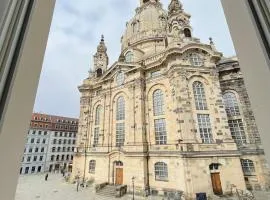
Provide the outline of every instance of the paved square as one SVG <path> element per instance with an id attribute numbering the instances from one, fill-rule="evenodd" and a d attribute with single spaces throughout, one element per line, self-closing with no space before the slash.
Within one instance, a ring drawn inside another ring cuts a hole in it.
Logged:
<path id="1" fill-rule="evenodd" d="M 76 200 L 110 200 L 114 199 L 121 200 L 127 200 L 132 199 L 131 196 L 127 195 L 122 198 L 96 196 L 95 192 L 93 187 L 85 188 L 80 188 L 78 193 L 76 190 L 76 184 L 67 183 L 64 179 L 61 174 L 49 174 L 48 181 L 45 181 L 45 174 L 40 175 L 24 175 L 20 176 L 17 188 L 16 196 L 15 200 Z M 141 200 L 146 198 L 140 197 L 135 197 L 136 200 Z"/>
<path id="2" fill-rule="evenodd" d="M 76 199 L 81 200 L 94 200 L 94 191 L 92 187 L 86 189 L 80 188 L 78 193 L 76 190 L 76 184 L 72 184 L 65 182 L 64 178 L 59 174 L 49 174 L 48 181 L 45 181 L 45 175 L 26 175 L 20 176 L 17 188 L 16 196 L 15 200 L 65 200 L 72 200 Z"/>

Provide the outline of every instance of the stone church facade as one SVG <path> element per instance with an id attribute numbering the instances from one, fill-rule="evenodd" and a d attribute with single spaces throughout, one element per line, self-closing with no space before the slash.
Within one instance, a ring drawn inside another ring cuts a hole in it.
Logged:
<path id="1" fill-rule="evenodd" d="M 125 184 L 130 188 L 134 179 L 136 193 L 143 195 L 148 193 L 167 196 L 170 192 L 183 192 L 186 197 L 191 198 L 197 193 L 202 192 L 219 195 L 230 192 L 234 186 L 240 189 L 264 190 L 269 188 L 269 174 L 255 121 L 238 62 L 236 58 L 225 58 L 217 50 L 211 38 L 209 44 L 204 44 L 197 38 L 193 36 L 190 24 L 190 15 L 185 12 L 180 0 L 171 0 L 168 10 L 163 9 L 159 0 L 140 0 L 140 5 L 136 10 L 135 16 L 127 23 L 125 32 L 121 39 L 121 54 L 117 62 L 108 68 L 108 60 L 107 49 L 103 35 L 94 58 L 94 69 L 78 88 L 81 93 L 80 108 L 80 116 L 77 145 L 77 152 L 74 158 L 73 177 L 77 175 L 86 179 L 94 178 L 96 183 Z"/>

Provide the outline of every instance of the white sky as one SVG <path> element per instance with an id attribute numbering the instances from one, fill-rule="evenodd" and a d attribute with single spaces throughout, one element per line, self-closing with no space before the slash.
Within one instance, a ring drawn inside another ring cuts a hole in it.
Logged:
<path id="1" fill-rule="evenodd" d="M 96 48 L 100 40 L 101 34 L 104 34 L 109 56 L 110 64 L 116 61 L 120 52 L 120 39 L 125 29 L 125 24 L 135 14 L 135 9 L 139 4 L 139 0 L 57 0 L 56 6 L 50 33 L 41 75 L 34 110 L 36 112 L 59 115 L 70 117 L 78 117 L 80 108 L 79 101 L 80 95 L 77 88 L 88 75 L 88 71 L 92 65 L 92 55 L 96 52 Z M 224 56 L 231 56 L 235 54 L 234 49 L 221 5 L 220 0 L 182 0 L 185 11 L 191 15 L 191 21 L 194 36 L 200 38 L 202 42 L 209 43 L 208 38 L 211 36 L 214 40 L 216 46 L 219 51 L 223 52 Z M 160 0 L 163 4 L 163 8 L 167 9 L 170 0 Z"/>

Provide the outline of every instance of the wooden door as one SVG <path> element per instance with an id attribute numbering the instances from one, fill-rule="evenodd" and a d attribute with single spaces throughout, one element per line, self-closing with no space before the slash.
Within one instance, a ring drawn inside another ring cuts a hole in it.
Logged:
<path id="1" fill-rule="evenodd" d="M 211 173 L 211 177 L 213 190 L 214 194 L 218 195 L 222 195 L 223 193 L 221 183 L 220 177 L 220 173 Z"/>
<path id="2" fill-rule="evenodd" d="M 116 168 L 116 180 L 115 184 L 118 185 L 122 185 L 123 183 L 123 168 Z"/>

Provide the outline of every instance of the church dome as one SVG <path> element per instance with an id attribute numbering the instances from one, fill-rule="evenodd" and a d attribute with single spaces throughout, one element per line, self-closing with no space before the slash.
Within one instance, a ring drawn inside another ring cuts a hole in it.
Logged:
<path id="1" fill-rule="evenodd" d="M 166 33 L 167 16 L 167 12 L 163 9 L 161 3 L 157 0 L 145 0 L 141 1 L 141 6 L 136 9 L 136 13 L 135 15 L 127 24 L 126 30 L 122 38 L 122 50 L 124 50 L 129 47 L 131 46 L 135 46 L 145 41 L 153 40 L 159 37 L 165 37 Z"/>

